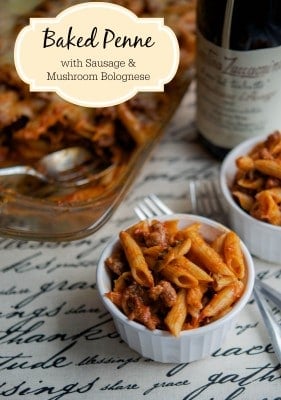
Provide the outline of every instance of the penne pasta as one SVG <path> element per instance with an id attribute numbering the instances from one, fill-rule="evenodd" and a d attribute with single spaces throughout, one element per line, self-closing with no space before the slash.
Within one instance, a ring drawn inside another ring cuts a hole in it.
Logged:
<path id="1" fill-rule="evenodd" d="M 133 278 L 141 285 L 148 287 L 152 287 L 154 283 L 153 277 L 151 272 L 149 269 L 142 252 L 141 249 L 134 239 L 125 231 L 121 231 L 119 236 L 121 244 L 123 248 L 129 263 L 131 270 Z"/>
<path id="2" fill-rule="evenodd" d="M 183 256 L 188 252 L 191 246 L 191 240 L 189 239 L 184 239 L 183 241 L 178 244 L 174 247 L 171 247 L 169 250 L 166 254 L 163 260 L 159 264 L 157 270 L 160 271 L 164 268 L 166 267 L 166 265 L 176 258 Z"/>
<path id="3" fill-rule="evenodd" d="M 167 232 L 167 235 L 169 238 L 170 243 L 172 243 L 174 240 L 176 233 L 177 235 L 178 229 L 178 220 L 167 220 L 169 221 L 165 221 L 164 224 L 165 227 Z"/>
<path id="4" fill-rule="evenodd" d="M 178 336 L 180 333 L 182 329 L 187 314 L 186 293 L 185 289 L 180 289 L 177 295 L 177 298 L 175 303 L 166 316 L 164 321 L 167 326 L 169 330 L 173 335 Z"/>
<path id="5" fill-rule="evenodd" d="M 235 280 L 236 282 L 236 278 L 232 276 L 228 276 L 217 274 L 213 273 L 215 274 L 212 274 L 212 277 L 214 281 L 212 288 L 217 292 L 220 291 L 223 287 L 228 286 L 234 282 Z"/>
<path id="6" fill-rule="evenodd" d="M 236 190 L 232 192 L 233 196 L 237 201 L 241 207 L 242 208 L 246 211 L 249 212 L 252 208 L 255 202 L 255 200 L 253 196 L 249 194 L 245 193 L 241 191 Z"/>
<path id="7" fill-rule="evenodd" d="M 269 222 L 274 225 L 281 225 L 281 211 L 278 203 L 274 199 L 271 193 L 267 190 L 266 190 L 259 193 L 256 197 L 256 201 L 253 207 L 250 211 L 250 214 L 256 218 L 264 221 Z"/>
<path id="8" fill-rule="evenodd" d="M 263 178 L 251 179 L 247 179 L 243 177 L 244 178 L 240 178 L 237 182 L 240 187 L 245 189 L 252 190 L 261 190 L 264 184 L 264 180 Z"/>
<path id="9" fill-rule="evenodd" d="M 122 302 L 123 296 L 121 292 L 113 291 L 106 293 L 106 297 L 112 301 L 118 308 L 122 308 Z"/>
<path id="10" fill-rule="evenodd" d="M 198 279 L 191 273 L 188 270 L 184 264 L 185 258 L 183 257 L 179 257 L 174 259 L 164 267 L 161 271 L 161 275 L 162 275 L 168 280 L 173 283 L 178 287 L 183 288 L 189 288 L 194 287 L 198 285 Z"/>
<path id="11" fill-rule="evenodd" d="M 223 288 L 213 296 L 209 303 L 205 306 L 200 314 L 200 321 L 210 317 L 214 317 L 222 312 L 228 308 L 241 296 L 244 286 L 241 281 L 236 281 L 229 285 Z"/>
<path id="12" fill-rule="evenodd" d="M 230 268 L 237 278 L 243 279 L 245 274 L 245 265 L 243 256 L 240 244 L 240 240 L 236 233 L 231 231 L 226 234 L 223 247 L 224 253 L 224 258 L 227 266 Z"/>
<path id="13" fill-rule="evenodd" d="M 260 159 L 254 161 L 254 168 L 266 175 L 268 175 L 281 179 L 281 162 L 277 160 L 266 160 Z"/>
<path id="14" fill-rule="evenodd" d="M 220 274 L 233 276 L 233 273 L 225 263 L 219 254 L 200 236 L 200 234 L 193 229 L 189 230 L 187 228 L 186 232 L 187 236 L 191 239 L 191 248 L 192 252 L 203 264 L 209 271 L 216 273 L 220 273 Z"/>
<path id="15" fill-rule="evenodd" d="M 113 201 L 110 193 L 115 192 L 119 186 L 124 186 L 124 179 L 142 152 L 146 153 L 148 148 L 154 143 L 174 112 L 191 80 L 195 57 L 196 30 L 195 26 L 196 0 L 183 1 L 183 6 L 175 13 L 170 1 L 122 0 L 114 0 L 114 2 L 131 10 L 139 17 L 163 17 L 176 34 L 180 45 L 179 60 L 180 66 L 175 77 L 163 91 L 157 92 L 136 93 L 133 97 L 119 104 L 108 107 L 87 108 L 72 104 L 63 100 L 54 93 L 30 92 L 29 87 L 19 78 L 13 61 L 7 55 L 13 47 L 15 36 L 29 21 L 33 17 L 49 18 L 60 13 L 67 5 L 76 4 L 77 0 L 65 1 L 43 0 L 31 2 L 28 12 L 11 13 L 8 28 L 6 26 L 0 39 L 0 56 L 1 60 L 0 71 L 1 86 L 0 101 L 0 166 L 23 164 L 35 166 L 38 160 L 49 153 L 72 146 L 83 146 L 93 153 L 93 159 L 114 166 L 111 172 L 98 179 L 92 179 L 87 190 L 83 187 L 74 189 L 51 191 L 41 191 L 41 195 L 51 201 L 65 204 L 88 201 L 98 198 L 102 195 L 105 203 Z M 25 192 L 29 197 L 34 197 L 34 191 L 29 189 L 30 184 L 25 183 Z M 21 186 L 14 188 L 14 184 L 7 188 L 22 193 Z M 7 197 L 12 194 L 7 189 Z M 6 186 L 1 189 L 6 190 Z"/>
<path id="16" fill-rule="evenodd" d="M 252 158 L 249 156 L 242 156 L 236 159 L 236 164 L 239 169 L 245 172 L 251 171 L 252 170 L 254 166 L 254 162 Z"/>
<path id="17" fill-rule="evenodd" d="M 224 233 L 220 235 L 211 243 L 211 246 L 216 252 L 222 256 L 223 256 L 223 246 L 226 235 L 226 233 Z"/>
<path id="18" fill-rule="evenodd" d="M 198 285 L 197 287 L 191 288 L 187 290 L 186 299 L 186 301 L 187 305 L 189 314 L 194 318 L 197 319 L 199 318 L 200 311 L 203 307 L 202 299 L 204 294 L 207 289 L 208 288 L 204 285 Z"/>
<path id="19" fill-rule="evenodd" d="M 142 234 L 142 236 L 146 234 L 144 233 L 149 233 L 149 225 L 147 220 L 142 220 L 144 221 L 140 221 L 132 226 L 126 230 L 126 232 L 136 239 L 136 236 L 137 238 L 139 232 L 143 233 Z"/>
<path id="20" fill-rule="evenodd" d="M 235 176 L 231 189 L 233 197 L 239 206 L 255 218 L 274 225 L 281 226 L 281 131 L 275 131 L 267 137 L 265 141 L 257 144 L 248 154 L 237 159 L 236 163 L 238 170 Z"/>
<path id="21" fill-rule="evenodd" d="M 150 270 L 156 270 L 159 262 L 158 258 L 164 250 L 163 251 L 163 246 L 159 245 L 156 245 L 148 248 L 146 247 L 142 248 L 143 254 L 146 261 Z"/>
<path id="22" fill-rule="evenodd" d="M 127 283 L 128 281 L 132 276 L 131 272 L 123 272 L 114 282 L 114 292 L 121 292 L 127 287 L 128 283 Z"/>
<path id="23" fill-rule="evenodd" d="M 181 261 L 183 267 L 199 281 L 202 283 L 209 283 L 213 281 L 212 277 L 202 268 L 185 257 L 180 257 L 180 261 Z"/>
<path id="24" fill-rule="evenodd" d="M 201 225 L 196 223 L 179 230 L 175 229 L 178 221 L 172 219 L 169 223 L 153 220 L 136 224 L 131 228 L 119 233 L 120 247 L 115 247 L 113 253 L 104 262 L 115 278 L 112 278 L 113 288 L 107 295 L 128 318 L 143 324 L 149 329 L 168 329 L 171 334 L 178 336 L 182 329 L 193 329 L 211 322 L 230 310 L 243 291 L 244 285 L 245 267 L 239 238 L 233 231 L 224 231 L 210 243 L 206 241 L 200 232 Z"/>

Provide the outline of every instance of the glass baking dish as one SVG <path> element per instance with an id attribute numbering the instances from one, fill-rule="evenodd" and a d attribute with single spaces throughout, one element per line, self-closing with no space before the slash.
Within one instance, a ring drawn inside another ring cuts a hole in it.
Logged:
<path id="1" fill-rule="evenodd" d="M 125 156 L 125 160 L 109 182 L 104 186 L 104 190 L 94 195 L 93 183 L 81 188 L 83 194 L 90 192 L 88 197 L 83 196 L 80 202 L 78 194 L 75 201 L 69 201 L 72 197 L 71 193 L 63 197 L 61 193 L 46 197 L 29 195 L 34 192 L 34 182 L 28 182 L 24 191 L 14 190 L 15 182 L 10 185 L 8 181 L 0 183 L 0 236 L 9 237 L 18 239 L 48 241 L 57 241 L 76 240 L 87 236 L 98 230 L 111 216 L 126 194 L 140 170 L 159 140 L 187 90 L 194 76 L 194 53 L 192 49 L 189 54 L 187 63 L 181 63 L 178 72 L 173 80 L 166 86 L 164 96 L 167 91 L 169 101 L 161 113 L 160 118 L 155 122 L 147 140 L 136 146 Z M 172 21 L 172 26 L 177 18 L 182 17 L 181 9 L 188 3 L 190 7 L 188 18 L 184 18 L 184 23 L 188 23 L 193 35 L 193 21 L 195 5 L 195 1 L 179 1 L 176 8 L 169 15 L 168 21 Z M 6 12 L 1 15 L 7 21 L 11 9 L 15 15 L 15 4 L 23 3 L 18 1 L 7 1 Z M 152 95 L 147 92 L 138 94 L 142 102 L 150 101 Z M 179 40 L 182 55 L 187 50 L 185 49 Z M 56 2 L 44 0 L 44 4 L 51 4 Z M 8 29 L 6 23 L 0 34 Z M 33 0 L 29 4 L 33 6 L 38 2 Z M 26 1 L 25 8 L 17 13 L 26 12 Z M 22 187 L 22 183 L 15 187 Z M 119 4 L 123 1 L 116 0 Z"/>

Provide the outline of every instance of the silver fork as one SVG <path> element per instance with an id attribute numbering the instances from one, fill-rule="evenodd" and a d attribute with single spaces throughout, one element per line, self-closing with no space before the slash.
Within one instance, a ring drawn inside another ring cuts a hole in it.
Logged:
<path id="1" fill-rule="evenodd" d="M 155 194 L 151 194 L 143 198 L 143 200 L 139 202 L 137 206 L 134 207 L 135 214 L 142 220 L 146 219 L 147 218 L 151 218 L 163 215 L 169 215 L 173 214 L 172 210 L 167 207 Z"/>
<path id="2" fill-rule="evenodd" d="M 268 299 L 281 310 L 281 293 L 272 288 L 268 285 L 257 278 L 256 278 L 253 292 L 255 300 L 263 319 L 276 355 L 281 363 L 281 327 L 275 319 L 266 299 Z M 215 186 L 207 185 L 209 187 L 204 192 L 204 201 L 198 201 L 197 192 L 200 183 L 189 181 L 189 193 L 191 205 L 194 206 L 193 212 L 202 215 L 210 217 L 214 215 L 223 216 L 223 206 L 221 203 L 219 195 Z M 134 208 L 134 212 L 141 220 L 153 218 L 163 215 L 172 215 L 173 211 L 168 207 L 154 194 L 150 194 L 137 204 Z M 214 201 L 210 201 L 207 208 L 204 206 L 211 197 L 205 197 L 212 187 L 216 191 L 215 196 L 218 199 L 219 203 L 215 205 Z M 217 214 L 219 209 L 219 215 Z"/>
<path id="3" fill-rule="evenodd" d="M 226 216 L 227 216 L 225 205 L 222 200 L 222 196 L 220 188 L 218 179 L 210 178 L 211 179 L 189 180 L 188 183 L 188 191 L 189 209 L 193 214 L 197 214 L 214 219 L 222 223 L 226 224 L 227 220 Z"/>

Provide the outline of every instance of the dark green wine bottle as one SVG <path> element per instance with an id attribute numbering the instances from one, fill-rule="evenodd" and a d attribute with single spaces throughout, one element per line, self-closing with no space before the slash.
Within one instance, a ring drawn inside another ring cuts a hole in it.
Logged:
<path id="1" fill-rule="evenodd" d="M 223 158 L 228 151 L 242 141 L 250 137 L 268 134 L 275 130 L 281 129 L 281 0 L 198 0 L 197 7 L 197 26 L 198 30 L 197 55 L 197 125 L 199 136 L 204 144 L 219 158 Z"/>

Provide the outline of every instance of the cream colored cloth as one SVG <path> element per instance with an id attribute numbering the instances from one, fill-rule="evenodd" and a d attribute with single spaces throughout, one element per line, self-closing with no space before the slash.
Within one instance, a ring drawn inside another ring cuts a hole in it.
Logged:
<path id="1" fill-rule="evenodd" d="M 138 399 L 211 400 L 249 399 L 266 400 L 280 399 L 281 389 L 280 366 L 274 354 L 259 312 L 253 301 L 249 301 L 223 346 L 207 359 L 189 364 L 161 364 L 144 359 L 121 342 L 110 317 L 103 307 L 98 295 L 95 284 L 96 265 L 100 254 L 110 236 L 136 220 L 133 210 L 134 202 L 153 191 L 176 212 L 190 211 L 187 199 L 187 179 L 191 177 L 204 178 L 217 175 L 220 165 L 197 143 L 194 122 L 194 92 L 192 87 L 151 158 L 144 167 L 127 196 L 108 223 L 92 236 L 76 242 L 58 244 L 14 241 L 9 239 L 0 239 L 0 397 L 15 400 L 21 399 L 52 400 L 62 399 L 71 400 L 131 400 Z M 268 283 L 280 289 L 281 265 L 271 265 L 255 259 L 256 270 L 265 277 Z"/>

